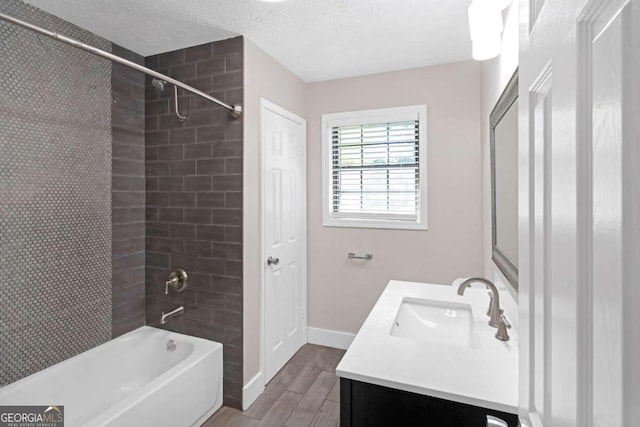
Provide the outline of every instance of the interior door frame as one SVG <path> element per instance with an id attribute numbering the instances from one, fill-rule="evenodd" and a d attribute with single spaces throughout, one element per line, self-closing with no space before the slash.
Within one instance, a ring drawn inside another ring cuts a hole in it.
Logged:
<path id="1" fill-rule="evenodd" d="M 301 264 L 302 276 L 304 282 L 302 288 L 300 306 L 302 316 L 303 338 L 303 344 L 308 342 L 307 332 L 308 326 L 307 308 L 308 304 L 307 293 L 308 282 L 307 271 L 307 254 L 308 250 L 307 237 L 308 222 L 307 213 L 307 173 L 306 120 L 261 96 L 259 103 L 259 166 L 260 188 L 260 270 L 259 278 L 260 298 L 259 357 L 259 365 L 263 383 L 266 387 L 265 348 L 265 295 L 264 291 L 265 273 L 264 265 L 266 257 L 266 252 L 264 246 L 265 216 L 265 182 L 264 178 L 265 166 L 265 112 L 269 110 L 301 125 L 304 139 L 303 144 L 303 158 L 301 175 L 302 181 L 302 191 L 303 229 L 301 234 L 302 246 Z"/>

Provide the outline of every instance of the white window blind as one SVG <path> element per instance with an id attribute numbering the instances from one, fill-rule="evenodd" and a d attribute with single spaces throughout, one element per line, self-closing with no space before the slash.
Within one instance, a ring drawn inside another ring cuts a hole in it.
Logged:
<path id="1" fill-rule="evenodd" d="M 337 126 L 331 127 L 331 211 L 333 217 L 352 217 L 417 221 L 420 213 L 420 128 L 418 119 L 410 120 L 359 125 Z"/>
<path id="2" fill-rule="evenodd" d="M 323 225 L 335 227 L 390 228 L 427 230 L 426 143 L 426 105 L 411 106 L 327 114 L 322 114 L 323 156 Z"/>

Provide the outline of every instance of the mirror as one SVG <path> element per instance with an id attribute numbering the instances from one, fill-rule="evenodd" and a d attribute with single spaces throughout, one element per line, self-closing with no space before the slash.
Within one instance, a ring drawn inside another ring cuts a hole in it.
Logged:
<path id="1" fill-rule="evenodd" d="M 514 288 L 518 288 L 518 165 L 518 71 L 516 71 L 499 99 L 490 116 L 491 181 L 492 189 L 492 258 L 497 266 Z"/>

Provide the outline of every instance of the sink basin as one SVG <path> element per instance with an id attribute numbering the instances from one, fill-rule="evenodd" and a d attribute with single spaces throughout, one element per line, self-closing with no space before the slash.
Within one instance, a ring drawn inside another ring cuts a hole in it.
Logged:
<path id="1" fill-rule="evenodd" d="M 393 336 L 433 342 L 438 344 L 465 347 L 474 347 L 476 342 L 473 326 L 473 318 L 471 306 L 467 304 L 414 298 L 404 298 L 400 305 L 390 333 Z"/>

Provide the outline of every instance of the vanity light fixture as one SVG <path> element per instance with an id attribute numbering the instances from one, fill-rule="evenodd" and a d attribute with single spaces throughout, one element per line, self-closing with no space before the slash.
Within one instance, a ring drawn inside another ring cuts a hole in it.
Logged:
<path id="1" fill-rule="evenodd" d="M 472 55 L 475 60 L 485 60 L 490 59 L 499 55 L 501 50 L 503 24 L 502 19 L 502 10 L 510 4 L 511 0 L 474 0 L 468 8 L 469 27 L 472 44 Z"/>

